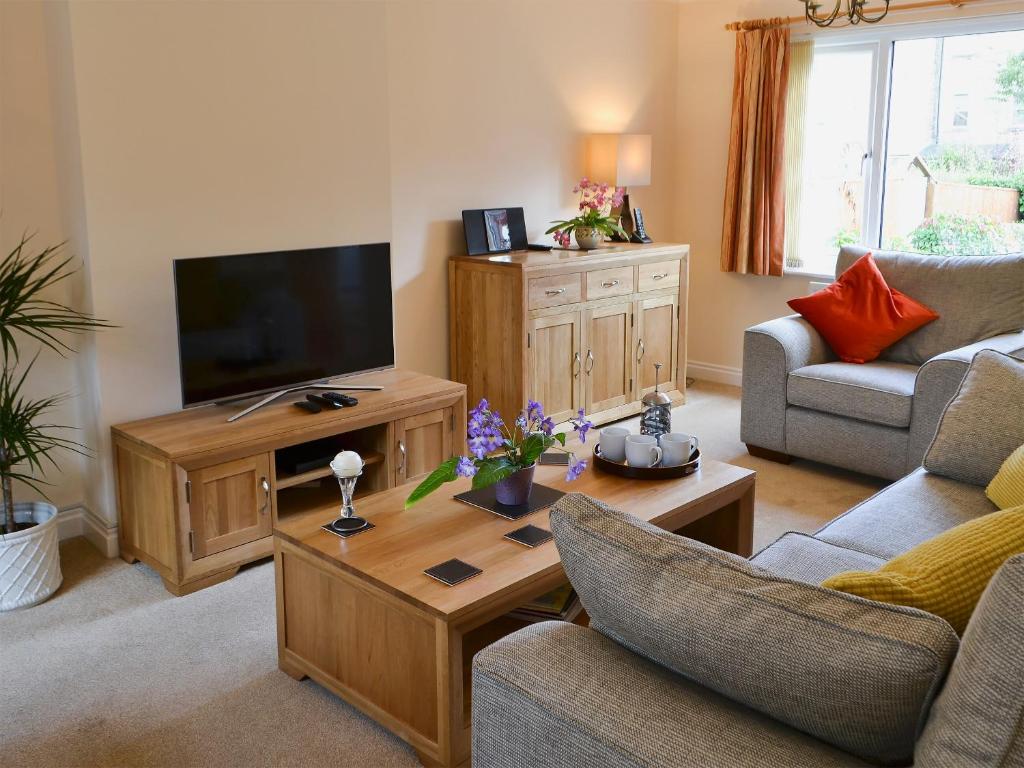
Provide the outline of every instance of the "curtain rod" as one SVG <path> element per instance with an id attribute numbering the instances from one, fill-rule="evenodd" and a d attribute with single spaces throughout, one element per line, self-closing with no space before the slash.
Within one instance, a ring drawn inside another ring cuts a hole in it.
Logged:
<path id="1" fill-rule="evenodd" d="M 733 22 L 726 25 L 725 29 L 729 31 L 744 31 L 794 25 L 806 21 L 806 15 L 799 16 L 780 17 Z M 898 6 L 890 5 L 889 12 L 919 10 L 943 7 L 950 7 L 959 8 L 970 3 L 980 2 L 982 0 L 921 0 L 916 2 L 904 3 Z M 884 7 L 864 8 L 865 13 L 879 13 L 885 10 Z"/>

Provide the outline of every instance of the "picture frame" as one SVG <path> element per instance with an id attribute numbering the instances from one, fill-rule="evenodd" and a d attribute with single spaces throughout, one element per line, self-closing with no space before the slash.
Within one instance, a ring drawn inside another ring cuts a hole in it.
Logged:
<path id="1" fill-rule="evenodd" d="M 508 213 L 507 209 L 492 209 L 484 211 L 484 221 L 489 252 L 494 253 L 507 251 L 511 250 L 511 238 Z"/>

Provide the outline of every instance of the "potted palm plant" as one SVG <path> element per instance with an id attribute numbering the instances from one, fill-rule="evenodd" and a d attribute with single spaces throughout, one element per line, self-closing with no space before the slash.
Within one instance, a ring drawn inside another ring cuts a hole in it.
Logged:
<path id="1" fill-rule="evenodd" d="M 3 492 L 0 507 L 0 611 L 34 605 L 48 598 L 61 584 L 57 528 L 57 509 L 47 501 L 14 501 L 14 481 L 19 481 L 45 498 L 43 472 L 48 467 L 59 470 L 58 460 L 61 449 L 86 454 L 85 447 L 59 433 L 68 428 L 48 421 L 47 414 L 68 397 L 63 394 L 33 398 L 26 391 L 26 383 L 39 353 L 26 363 L 21 363 L 19 343 L 26 340 L 64 355 L 73 351 L 62 336 L 106 326 L 105 322 L 47 298 L 53 287 L 73 274 L 72 257 L 64 255 L 63 244 L 29 253 L 29 237 L 23 237 L 15 248 L 0 261 L 0 344 L 4 357 L 0 378 L 0 483 Z"/>

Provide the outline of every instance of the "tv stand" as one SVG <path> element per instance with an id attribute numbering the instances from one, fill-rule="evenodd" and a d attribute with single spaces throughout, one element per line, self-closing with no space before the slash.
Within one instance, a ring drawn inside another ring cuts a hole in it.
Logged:
<path id="1" fill-rule="evenodd" d="M 287 394 L 312 389 L 316 389 L 340 391 L 380 391 L 384 387 L 376 385 L 349 385 L 321 383 L 293 387 L 281 390 L 270 394 L 259 401 L 226 419 L 230 423 L 241 418 Z M 223 402 L 216 405 L 223 405 Z"/>
<path id="2" fill-rule="evenodd" d="M 354 449 L 366 463 L 355 493 L 358 497 L 420 480 L 459 450 L 466 431 L 466 387 L 461 384 L 398 368 L 351 377 L 335 385 L 340 388 L 368 387 L 357 407 L 326 410 L 317 415 L 304 414 L 290 404 L 302 395 L 285 395 L 240 422 L 226 423 L 231 407 L 211 405 L 111 427 L 118 506 L 120 556 L 128 562 L 142 561 L 161 576 L 167 589 L 175 595 L 184 595 L 228 579 L 245 563 L 272 556 L 272 530 L 280 522 L 313 510 L 322 510 L 326 521 L 341 508 L 341 492 L 329 466 L 296 467 L 292 449 L 312 443 L 325 455 Z"/>

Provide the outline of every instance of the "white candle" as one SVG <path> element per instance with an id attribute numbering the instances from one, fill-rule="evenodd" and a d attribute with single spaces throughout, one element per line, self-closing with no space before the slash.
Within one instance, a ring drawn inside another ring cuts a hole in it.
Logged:
<path id="1" fill-rule="evenodd" d="M 337 477 L 353 477 L 360 474 L 363 467 L 363 461 L 358 453 L 351 451 L 342 451 L 335 456 L 330 465 L 332 470 Z"/>

